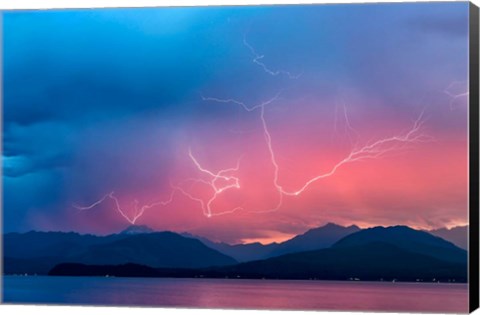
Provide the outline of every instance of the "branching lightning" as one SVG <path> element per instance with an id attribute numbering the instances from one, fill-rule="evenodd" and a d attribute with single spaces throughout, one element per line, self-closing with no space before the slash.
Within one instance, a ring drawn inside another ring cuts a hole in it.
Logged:
<path id="1" fill-rule="evenodd" d="M 213 213 L 212 208 L 212 203 L 216 200 L 219 195 L 228 190 L 233 189 L 240 189 L 240 179 L 230 173 L 239 171 L 241 157 L 239 158 L 235 167 L 219 170 L 218 172 L 214 172 L 203 167 L 193 154 L 190 147 L 188 153 L 189 157 L 197 169 L 208 177 L 208 181 L 204 179 L 190 178 L 183 181 L 188 182 L 201 183 L 209 186 L 212 190 L 212 195 L 208 200 L 204 201 L 203 199 L 195 197 L 180 186 L 172 186 L 184 195 L 194 201 L 198 202 L 201 206 L 205 216 L 210 217 L 234 212 L 243 208 L 241 207 L 237 207 L 231 210 Z"/>
<path id="2" fill-rule="evenodd" d="M 273 147 L 272 138 L 265 115 L 266 106 L 271 104 L 279 98 L 281 91 L 272 98 L 259 104 L 252 106 L 248 106 L 243 102 L 232 98 L 226 99 L 202 96 L 202 101 L 209 101 L 218 103 L 235 104 L 240 106 L 247 112 L 259 111 L 265 141 L 273 168 L 273 185 L 279 193 L 279 200 L 276 207 L 267 211 L 276 211 L 283 205 L 283 196 L 297 196 L 303 193 L 309 186 L 318 181 L 334 175 L 339 168 L 347 164 L 368 159 L 374 159 L 379 158 L 392 151 L 400 149 L 408 144 L 429 141 L 433 140 L 430 136 L 426 135 L 422 132 L 425 123 L 423 111 L 414 122 L 411 129 L 403 133 L 391 137 L 383 138 L 377 140 L 358 148 L 354 146 L 347 156 L 337 163 L 328 171 L 314 176 L 303 184 L 299 189 L 293 190 L 286 190 L 279 182 L 280 167 Z M 254 57 L 253 62 L 263 68 L 265 72 L 273 76 L 283 74 L 292 79 L 297 79 L 301 74 L 296 76 L 287 71 L 281 70 L 274 71 L 269 68 L 261 61 L 265 55 L 260 55 L 247 41 L 245 35 L 243 43 L 250 51 Z M 345 102 L 342 102 L 342 112 L 345 125 L 345 130 L 348 134 L 353 133 L 358 137 L 358 133 L 351 125 Z M 335 109 L 335 132 L 337 127 L 338 103 Z"/>
<path id="3" fill-rule="evenodd" d="M 388 153 L 403 148 L 406 144 L 432 141 L 433 138 L 421 132 L 422 131 L 425 120 L 423 120 L 423 111 L 414 123 L 411 129 L 404 133 L 395 136 L 379 139 L 363 146 L 363 147 L 352 149 L 348 155 L 332 167 L 328 172 L 322 173 L 313 177 L 297 190 L 289 191 L 285 190 L 278 182 L 278 166 L 270 143 L 270 151 L 273 164 L 274 163 L 276 171 L 275 180 L 275 185 L 281 193 L 290 196 L 297 196 L 304 192 L 309 186 L 318 181 L 334 175 L 341 166 L 351 163 L 368 159 L 376 159 L 386 155 Z"/>
<path id="4" fill-rule="evenodd" d="M 146 210 L 154 207 L 161 206 L 165 206 L 171 203 L 174 198 L 175 190 L 173 190 L 168 200 L 164 201 L 155 202 L 150 204 L 145 205 L 139 208 L 139 204 L 138 200 L 134 200 L 134 211 L 135 211 L 133 216 L 129 216 L 125 210 L 121 206 L 118 198 L 114 196 L 114 192 L 113 191 L 105 195 L 100 199 L 92 204 L 88 206 L 84 206 L 72 205 L 77 209 L 83 211 L 89 210 L 94 208 L 104 202 L 108 200 L 108 199 L 113 201 L 115 206 L 115 210 L 128 222 L 133 225 L 136 224 L 137 220 L 142 217 Z"/>
<path id="5" fill-rule="evenodd" d="M 275 76 L 284 75 L 290 79 L 297 79 L 301 77 L 303 73 L 293 74 L 291 72 L 283 70 L 273 70 L 270 68 L 263 62 L 262 61 L 265 57 L 265 55 L 258 54 L 251 44 L 249 44 L 247 40 L 245 34 L 243 41 L 244 45 L 248 48 L 253 56 L 252 62 L 256 64 L 262 68 L 266 73 L 272 76 Z"/>
<path id="6" fill-rule="evenodd" d="M 224 103 L 228 104 L 229 103 L 236 104 L 240 106 L 245 110 L 248 112 L 251 112 L 264 107 L 278 100 L 282 92 L 283 91 L 279 91 L 275 96 L 268 100 L 252 106 L 248 106 L 246 103 L 233 99 L 223 99 L 211 97 L 208 97 L 202 96 L 202 100 L 205 101 L 210 101 L 220 103 Z"/>
<path id="7" fill-rule="evenodd" d="M 420 143 L 433 140 L 430 136 L 423 133 L 425 121 L 423 111 L 417 118 L 410 129 L 392 136 L 373 140 L 359 147 L 358 140 L 359 133 L 352 127 L 345 102 L 341 102 L 341 110 L 338 103 L 335 108 L 335 132 L 337 132 L 337 122 L 340 110 L 344 123 L 345 133 L 354 134 L 358 145 L 353 145 L 351 137 L 352 148 L 347 154 L 327 171 L 314 174 L 297 189 L 287 190 L 280 182 L 280 167 L 274 147 L 272 135 L 269 128 L 266 116 L 266 107 L 279 100 L 282 90 L 269 99 L 254 105 L 249 105 L 236 99 L 230 98 L 225 99 L 213 97 L 200 96 L 203 101 L 240 106 L 243 110 L 250 113 L 258 111 L 265 143 L 273 170 L 272 184 L 278 194 L 278 201 L 275 207 L 266 210 L 254 211 L 248 211 L 258 213 L 276 211 L 281 208 L 285 197 L 292 197 L 299 196 L 315 183 L 332 176 L 343 166 L 352 163 L 369 159 L 378 159 L 393 151 L 400 150 L 411 144 Z M 175 193 L 178 192 L 200 205 L 204 215 L 208 218 L 221 215 L 233 213 L 239 210 L 246 210 L 242 207 L 236 207 L 225 211 L 219 212 L 212 209 L 214 203 L 220 195 L 228 191 L 241 188 L 240 179 L 237 174 L 239 170 L 241 157 L 237 160 L 236 166 L 216 171 L 212 171 L 202 165 L 189 147 L 187 155 L 201 176 L 198 178 L 188 178 L 176 185 L 171 184 L 172 192 L 168 200 L 149 204 L 139 207 L 139 202 L 134 200 L 134 216 L 129 215 L 121 206 L 118 198 L 114 196 L 114 192 L 107 194 L 89 206 L 73 206 L 83 211 L 92 209 L 109 200 L 113 201 L 116 210 L 129 224 L 135 224 L 147 210 L 154 207 L 168 205 L 173 201 Z M 263 61 L 265 56 L 257 52 L 251 44 L 249 44 L 245 35 L 243 42 L 253 56 L 252 62 L 262 68 L 264 72 L 272 76 L 285 76 L 290 79 L 298 79 L 303 73 L 295 75 L 288 71 L 282 70 L 272 70 Z M 193 189 L 196 184 L 205 185 L 211 190 L 211 194 L 206 198 L 200 198 L 193 193 Z M 454 81 L 444 92 L 452 98 L 451 106 L 456 99 L 468 95 L 468 92 L 455 94 L 452 86 L 459 83 Z M 190 187 L 186 187 L 186 183 L 191 183 Z"/>
<path id="8" fill-rule="evenodd" d="M 203 100 L 221 103 L 232 103 L 242 106 L 245 110 L 250 111 L 260 109 L 260 117 L 264 136 L 267 148 L 269 152 L 271 163 L 274 169 L 273 180 L 273 185 L 279 193 L 279 201 L 276 207 L 266 211 L 273 211 L 277 210 L 282 206 L 283 200 L 283 196 L 297 196 L 303 193 L 309 186 L 318 181 L 334 175 L 341 166 L 351 163 L 368 159 L 374 159 L 379 158 L 392 151 L 403 148 L 407 144 L 431 141 L 431 137 L 422 133 L 423 127 L 425 122 L 423 111 L 415 121 L 411 129 L 398 135 L 390 137 L 378 139 L 359 148 L 353 148 L 347 156 L 336 164 L 327 172 L 316 175 L 304 183 L 299 189 L 293 190 L 286 190 L 279 182 L 280 169 L 272 142 L 272 136 L 269 129 L 265 115 L 265 107 L 278 99 L 278 95 L 269 100 L 258 105 L 251 107 L 246 106 L 243 102 L 233 99 L 221 99 L 210 97 L 203 97 Z M 356 132 L 350 124 L 345 104 L 343 110 L 345 121 L 348 129 Z"/>
<path id="9" fill-rule="evenodd" d="M 455 103 L 461 98 L 468 97 L 469 95 L 468 85 L 468 81 L 452 81 L 448 86 L 443 92 L 450 97 L 450 107 L 452 110 L 456 108 Z"/>

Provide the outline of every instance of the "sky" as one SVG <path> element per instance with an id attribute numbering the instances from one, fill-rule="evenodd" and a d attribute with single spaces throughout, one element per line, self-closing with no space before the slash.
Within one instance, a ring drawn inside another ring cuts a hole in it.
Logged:
<path id="1" fill-rule="evenodd" d="M 3 226 L 5 232 L 36 230 L 106 234 L 118 232 L 133 223 L 160 230 L 185 231 L 228 243 L 279 241 L 328 222 L 365 227 L 380 225 L 404 225 L 428 229 L 468 224 L 468 153 L 467 134 L 468 98 L 468 2 L 449 3 L 360 4 L 338 5 L 62 10 L 3 12 Z"/>

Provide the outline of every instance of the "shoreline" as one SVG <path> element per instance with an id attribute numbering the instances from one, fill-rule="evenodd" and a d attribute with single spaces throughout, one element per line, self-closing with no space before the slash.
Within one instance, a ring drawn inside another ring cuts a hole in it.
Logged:
<path id="1" fill-rule="evenodd" d="M 364 284 L 368 283 L 381 284 L 426 284 L 449 285 L 468 285 L 468 282 L 454 281 L 449 282 L 447 281 L 405 281 L 399 280 L 393 281 L 383 280 L 342 280 L 320 279 L 292 279 L 258 278 L 213 277 L 136 277 L 132 276 L 90 275 L 36 275 L 4 274 L 3 273 L 2 278 L 78 278 L 105 279 L 157 279 L 180 280 L 205 280 L 250 281 L 296 282 L 316 282 L 339 283 L 353 283 Z"/>

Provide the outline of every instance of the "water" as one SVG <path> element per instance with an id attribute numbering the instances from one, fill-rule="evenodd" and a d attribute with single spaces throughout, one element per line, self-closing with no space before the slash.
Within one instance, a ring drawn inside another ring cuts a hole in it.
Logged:
<path id="1" fill-rule="evenodd" d="M 33 277 L 7 276 L 4 279 L 4 303 L 119 305 L 213 308 L 270 309 L 305 310 L 336 310 L 441 312 L 468 313 L 468 288 L 466 284 L 355 282 L 313 281 L 252 280 L 230 279 L 185 279 L 77 277 Z"/>

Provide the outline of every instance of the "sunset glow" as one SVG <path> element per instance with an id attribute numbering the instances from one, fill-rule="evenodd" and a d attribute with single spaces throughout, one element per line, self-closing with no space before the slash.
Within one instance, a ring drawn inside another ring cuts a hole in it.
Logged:
<path id="1" fill-rule="evenodd" d="M 327 5 L 288 8 L 283 6 L 146 9 L 123 9 L 84 11 L 11 12 L 4 15 L 4 134 L 3 143 L 4 231 L 53 230 L 100 234 L 116 233 L 132 224 L 145 225 L 157 230 L 187 232 L 230 243 L 278 242 L 328 222 L 359 227 L 405 225 L 422 230 L 468 224 L 468 56 L 468 5 L 452 2 L 426 11 L 421 9 L 429 3 L 350 5 L 339 10 Z"/>

